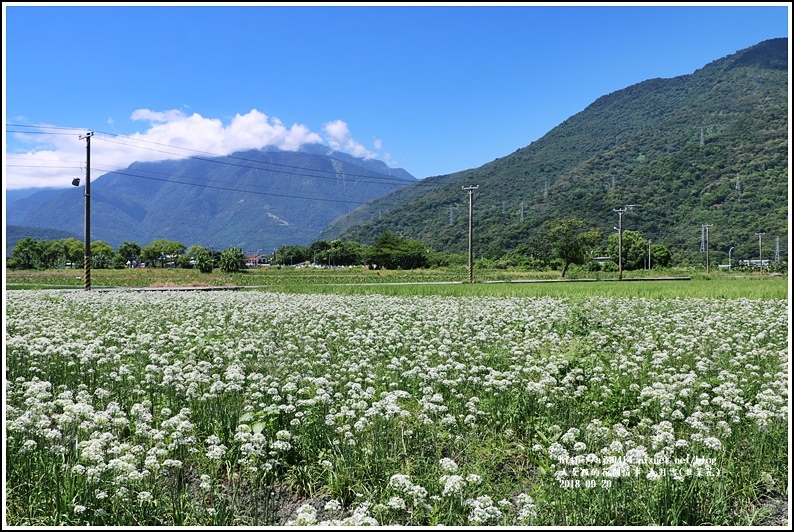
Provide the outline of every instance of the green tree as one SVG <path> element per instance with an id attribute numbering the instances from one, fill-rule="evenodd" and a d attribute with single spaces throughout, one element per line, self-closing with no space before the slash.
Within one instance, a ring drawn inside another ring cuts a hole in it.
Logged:
<path id="1" fill-rule="evenodd" d="M 193 256 L 195 261 L 195 267 L 198 268 L 201 273 L 212 273 L 214 266 L 214 262 L 210 253 L 207 249 L 203 249 L 194 250 Z"/>
<path id="2" fill-rule="evenodd" d="M 411 269 L 425 267 L 428 263 L 428 254 L 423 243 L 416 241 L 408 240 L 389 232 L 383 232 L 369 249 L 368 258 L 369 263 L 388 269 Z"/>
<path id="3" fill-rule="evenodd" d="M 139 258 L 141 254 L 141 246 L 134 242 L 128 242 L 124 241 L 118 248 L 118 253 L 124 260 L 122 261 L 126 264 L 127 261 L 131 261 L 135 260 Z"/>
<path id="4" fill-rule="evenodd" d="M 201 251 L 208 251 L 208 249 L 204 246 L 197 244 L 193 244 L 187 250 L 185 254 L 189 257 L 196 259 L 195 258 L 196 254 Z"/>
<path id="5" fill-rule="evenodd" d="M 17 242 L 12 252 L 15 266 L 19 269 L 32 269 L 40 264 L 42 259 L 42 245 L 38 241 L 31 237 L 25 237 Z"/>
<path id="6" fill-rule="evenodd" d="M 668 267 L 672 261 L 671 253 L 665 245 L 656 243 L 658 244 L 651 244 L 651 267 L 653 268 L 657 267 L 662 268 Z"/>
<path id="7" fill-rule="evenodd" d="M 230 273 L 242 270 L 245 266 L 245 254 L 242 249 L 232 246 L 221 252 L 219 267 L 220 270 L 225 273 Z"/>
<path id="8" fill-rule="evenodd" d="M 59 240 L 52 240 L 41 242 L 42 256 L 41 254 L 42 263 L 42 267 L 47 268 L 54 268 L 64 263 L 65 261 L 65 252 L 63 243 L 63 239 Z"/>
<path id="9" fill-rule="evenodd" d="M 308 249 L 310 259 L 315 264 L 330 264 L 330 258 L 329 251 L 332 245 L 328 242 L 323 240 L 312 242 Z"/>
<path id="10" fill-rule="evenodd" d="M 92 268 L 102 269 L 110 267 L 115 251 L 111 245 L 101 240 L 91 242 L 90 246 L 92 263 Z"/>
<path id="11" fill-rule="evenodd" d="M 73 267 L 82 267 L 84 263 L 84 253 L 85 255 L 84 243 L 73 238 L 67 238 L 63 243 L 66 255 L 67 262 L 71 262 Z"/>
<path id="12" fill-rule="evenodd" d="M 648 241 L 642 237 L 639 232 L 630 230 L 624 230 L 622 238 L 622 265 L 624 270 L 634 270 L 642 268 L 647 258 L 647 251 Z M 618 252 L 620 245 L 619 235 L 616 232 L 609 236 L 608 251 L 609 257 L 614 257 L 614 261 L 618 264 Z"/>
<path id="13" fill-rule="evenodd" d="M 167 261 L 168 256 L 175 258 L 185 252 L 185 245 L 180 242 L 161 239 L 156 239 L 146 246 L 142 248 L 140 256 L 148 265 L 155 266 L 159 263 L 162 267 Z"/>
<path id="14" fill-rule="evenodd" d="M 276 253 L 276 261 L 278 264 L 293 265 L 310 260 L 312 258 L 309 253 L 309 248 L 307 247 L 296 245 L 291 245 L 289 246 L 283 246 L 279 248 Z"/>
<path id="15" fill-rule="evenodd" d="M 364 246 L 357 242 L 353 241 L 349 241 L 333 240 L 330 244 L 330 246 L 326 252 L 328 258 L 330 258 L 331 264 L 341 266 L 360 265 L 363 261 L 365 254 L 365 250 Z"/>
<path id="16" fill-rule="evenodd" d="M 589 257 L 589 251 L 595 248 L 602 239 L 602 234 L 596 227 L 585 231 L 581 230 L 585 225 L 583 221 L 575 217 L 571 217 L 549 223 L 548 239 L 551 243 L 553 257 L 561 260 L 563 265 L 561 276 L 565 278 L 565 274 L 570 264 L 584 264 Z"/>

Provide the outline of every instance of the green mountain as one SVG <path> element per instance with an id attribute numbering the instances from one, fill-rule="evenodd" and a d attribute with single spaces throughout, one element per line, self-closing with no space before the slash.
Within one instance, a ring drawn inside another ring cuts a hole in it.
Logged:
<path id="1" fill-rule="evenodd" d="M 391 168 L 381 161 L 356 158 L 320 145 L 308 145 L 297 151 L 283 151 L 272 148 L 242 152 L 225 157 L 184 159 L 132 164 L 126 169 L 102 175 L 92 180 L 90 185 L 91 241 L 102 240 L 116 248 L 125 241 L 146 245 L 156 239 L 175 240 L 189 246 L 196 244 L 218 249 L 235 246 L 247 251 L 269 251 L 284 244 L 309 245 L 329 222 L 368 201 L 416 181 L 414 177 L 403 170 Z M 84 235 L 84 186 L 58 191 L 43 191 L 18 200 L 8 209 L 7 223 L 23 226 L 54 228 Z"/>
<path id="2" fill-rule="evenodd" d="M 8 225 L 6 228 L 6 238 L 5 242 L 6 252 L 6 256 L 10 257 L 17 242 L 28 236 L 40 242 L 43 241 L 58 240 L 72 238 L 82 241 L 84 234 L 54 229 Z"/>
<path id="3" fill-rule="evenodd" d="M 318 235 L 324 241 L 338 238 L 370 244 L 384 231 L 419 240 L 438 251 L 464 252 L 468 247 L 469 195 L 462 186 L 479 185 L 473 196 L 473 248 L 477 257 L 493 249 L 511 250 L 544 234 L 546 222 L 574 216 L 601 230 L 605 241 L 620 220 L 615 210 L 630 204 L 637 206 L 623 215 L 623 229 L 637 231 L 654 242 L 667 245 L 679 261 L 704 262 L 701 246 L 703 224 L 709 224 L 709 246 L 713 260 L 724 260 L 732 246 L 734 259 L 759 257 L 758 233 L 763 233 L 764 258 L 772 258 L 777 236 L 784 248 L 788 233 L 788 38 L 768 40 L 715 61 L 690 74 L 670 79 L 651 79 L 601 97 L 530 145 L 475 169 L 424 179 L 370 202 L 334 221 Z M 784 249 L 780 259 L 788 260 Z"/>

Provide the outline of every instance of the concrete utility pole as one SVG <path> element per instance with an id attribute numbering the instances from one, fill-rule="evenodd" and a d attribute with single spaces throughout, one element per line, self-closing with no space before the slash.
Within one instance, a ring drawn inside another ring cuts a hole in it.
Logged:
<path id="1" fill-rule="evenodd" d="M 613 209 L 613 211 L 618 213 L 619 217 L 619 225 L 618 229 L 619 239 L 619 280 L 622 280 L 623 267 L 622 262 L 622 216 L 625 212 L 634 208 L 634 205 L 628 205 L 621 209 Z"/>
<path id="2" fill-rule="evenodd" d="M 651 241 L 649 238 L 648 243 L 648 269 L 650 272 L 651 268 Z"/>
<path id="3" fill-rule="evenodd" d="M 759 239 L 759 263 L 760 273 L 762 273 L 763 269 L 762 248 L 762 242 L 761 238 L 765 233 L 761 232 L 763 233 L 756 233 L 756 237 L 757 235 Z"/>
<path id="4" fill-rule="evenodd" d="M 709 228 L 713 226 L 713 224 L 703 224 L 702 227 L 705 231 L 705 240 L 706 262 L 706 272 L 708 275 L 709 271 Z"/>
<path id="5" fill-rule="evenodd" d="M 779 263 L 780 261 L 780 244 L 779 237 L 780 236 L 776 237 L 776 244 L 775 259 L 775 263 Z"/>
<path id="6" fill-rule="evenodd" d="M 86 179 L 84 187 L 85 207 L 84 232 L 84 291 L 91 291 L 91 262 L 90 239 L 90 156 L 91 152 L 90 147 L 90 140 L 94 133 L 88 132 L 83 136 L 78 137 L 81 140 L 86 139 Z"/>
<path id="7" fill-rule="evenodd" d="M 469 193 L 469 214 L 468 237 L 468 282 L 473 283 L 473 270 L 472 247 L 472 224 L 473 202 L 473 191 L 479 188 L 479 185 L 471 185 L 468 187 L 462 187 L 463 190 L 467 190 Z"/>

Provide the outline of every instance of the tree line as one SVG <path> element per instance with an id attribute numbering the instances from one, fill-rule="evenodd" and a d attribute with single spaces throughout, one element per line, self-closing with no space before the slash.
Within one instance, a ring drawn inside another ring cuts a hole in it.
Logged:
<path id="1" fill-rule="evenodd" d="M 233 246 L 221 251 L 195 244 L 188 248 L 181 242 L 159 239 L 144 246 L 134 242 L 124 242 L 116 249 L 102 240 L 90 243 L 91 268 L 164 267 L 196 268 L 203 272 L 212 272 L 215 267 L 225 272 L 244 270 L 251 261 L 250 255 L 255 255 L 254 261 L 275 266 L 294 266 L 308 264 L 327 267 L 358 266 L 365 265 L 373 269 L 414 269 L 465 265 L 469 259 L 466 254 L 434 252 L 427 244 L 386 231 L 369 246 L 356 241 L 318 240 L 307 246 L 285 245 L 266 255 L 251 254 Z M 583 221 L 574 217 L 547 222 L 544 234 L 509 250 L 478 245 L 477 266 L 501 269 L 559 270 L 564 278 L 572 265 L 580 266 L 587 271 L 618 271 L 618 254 L 624 270 L 663 268 L 673 266 L 671 251 L 663 243 L 652 243 L 637 231 L 623 230 L 622 237 L 614 232 L 605 239 L 600 229 L 586 226 Z M 84 243 L 74 238 L 44 241 L 26 237 L 17 242 L 6 264 L 8 269 L 43 269 L 84 266 Z"/>

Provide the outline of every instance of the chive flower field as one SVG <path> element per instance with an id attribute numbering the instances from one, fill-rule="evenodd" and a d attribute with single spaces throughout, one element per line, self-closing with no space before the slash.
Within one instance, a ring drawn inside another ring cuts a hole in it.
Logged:
<path id="1" fill-rule="evenodd" d="M 446 525 L 450 526 L 707 525 L 748 525 L 765 500 L 788 495 L 789 313 L 787 300 L 408 296 L 264 293 L 256 291 L 180 292 L 94 292 L 6 291 L 5 439 L 6 524 L 59 526 Z"/>

